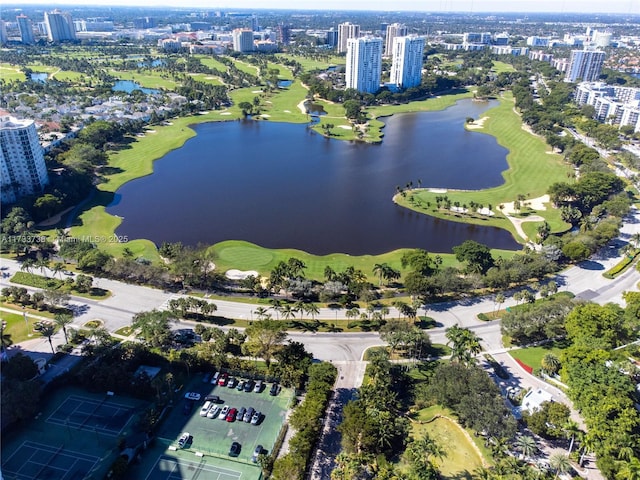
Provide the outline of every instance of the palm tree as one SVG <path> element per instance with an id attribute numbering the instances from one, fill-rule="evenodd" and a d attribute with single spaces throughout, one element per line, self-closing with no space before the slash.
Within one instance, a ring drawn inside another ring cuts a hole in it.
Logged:
<path id="1" fill-rule="evenodd" d="M 7 322 L 1 319 L 0 324 L 0 351 L 3 352 L 10 346 L 13 344 L 13 340 L 11 338 L 11 334 L 5 333 L 5 329 L 7 325 Z"/>
<path id="2" fill-rule="evenodd" d="M 271 306 L 270 308 L 276 312 L 276 318 L 279 319 L 279 315 L 282 307 L 281 301 L 276 299 L 273 299 L 269 302 Z"/>
<path id="3" fill-rule="evenodd" d="M 50 344 L 51 349 L 53 354 L 55 354 L 55 352 L 52 341 L 52 336 L 56 333 L 55 324 L 47 322 L 43 322 L 38 325 L 37 330 L 40 334 L 42 336 L 47 338 Z"/>
<path id="4" fill-rule="evenodd" d="M 536 453 L 537 449 L 536 440 L 532 437 L 527 435 L 523 435 L 518 437 L 515 441 L 515 446 L 522 454 L 525 459 L 532 457 Z"/>
<path id="5" fill-rule="evenodd" d="M 561 365 L 558 357 L 552 353 L 548 353 L 544 355 L 541 361 L 541 367 L 547 374 L 551 375 L 555 375 L 559 370 Z"/>
<path id="6" fill-rule="evenodd" d="M 54 317 L 54 324 L 58 327 L 62 329 L 64 334 L 65 339 L 65 343 L 68 343 L 68 337 L 66 327 L 73 323 L 73 319 L 72 315 L 68 314 L 56 314 Z"/>
<path id="7" fill-rule="evenodd" d="M 295 318 L 296 309 L 289 304 L 286 304 L 282 306 L 280 311 L 281 311 L 282 316 L 285 320 L 289 320 L 291 318 Z"/>
<path id="8" fill-rule="evenodd" d="M 640 460 L 636 457 L 632 457 L 629 462 L 624 462 L 621 466 L 616 475 L 616 479 L 623 480 L 640 480 Z"/>
<path id="9" fill-rule="evenodd" d="M 563 432 L 566 438 L 570 440 L 570 446 L 569 444 L 568 454 L 570 455 L 573 449 L 576 437 L 576 436 L 580 435 L 581 431 L 578 424 L 569 418 L 563 427 Z"/>
<path id="10" fill-rule="evenodd" d="M 21 271 L 25 271 L 28 273 L 32 273 L 31 270 L 35 265 L 35 261 L 31 258 L 27 258 L 22 262 L 20 267 Z"/>
<path id="11" fill-rule="evenodd" d="M 382 285 L 382 281 L 384 269 L 387 265 L 386 263 L 380 264 L 376 263 L 373 267 L 373 272 L 379 279 L 379 285 Z"/>
<path id="12" fill-rule="evenodd" d="M 55 277 L 56 274 L 60 274 L 60 278 L 61 277 L 61 273 L 64 271 L 65 267 L 63 263 L 61 262 L 55 262 L 51 268 Z"/>
<path id="13" fill-rule="evenodd" d="M 41 270 L 42 274 L 42 275 L 46 277 L 46 269 L 49 265 L 49 261 L 44 258 L 41 258 L 37 259 L 34 265 L 35 266 Z"/>
<path id="14" fill-rule="evenodd" d="M 549 459 L 549 463 L 551 468 L 555 470 L 555 474 L 554 478 L 558 478 L 560 474 L 568 473 L 572 467 L 568 455 L 561 453 L 554 453 Z"/>
<path id="15" fill-rule="evenodd" d="M 265 307 L 261 306 L 258 306 L 254 311 L 259 321 L 260 320 L 264 319 L 267 315 L 267 310 Z"/>
<path id="16" fill-rule="evenodd" d="M 304 309 L 306 313 L 310 315 L 313 321 L 315 322 L 315 316 L 319 314 L 321 312 L 320 311 L 317 305 L 313 303 L 307 303 L 305 304 L 304 305 Z"/>
<path id="17" fill-rule="evenodd" d="M 502 293 L 498 293 L 495 298 L 495 302 L 497 307 L 496 312 L 494 312 L 494 317 L 495 319 L 495 314 L 500 310 L 500 306 L 504 303 L 506 299 L 504 294 Z"/>

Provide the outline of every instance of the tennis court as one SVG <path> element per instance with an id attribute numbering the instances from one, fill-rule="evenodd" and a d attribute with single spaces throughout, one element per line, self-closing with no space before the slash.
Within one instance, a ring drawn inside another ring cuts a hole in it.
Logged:
<path id="1" fill-rule="evenodd" d="M 91 478 L 90 473 L 101 460 L 101 458 L 66 449 L 63 443 L 57 447 L 30 441 L 26 441 L 6 459 L 2 462 L 2 475 L 7 480 L 79 480 Z"/>
<path id="2" fill-rule="evenodd" d="M 185 459 L 161 455 L 152 469 L 147 476 L 146 480 L 233 480 L 239 480 L 253 478 L 257 475 L 253 471 L 251 476 L 244 475 L 242 471 L 207 464 L 207 459 L 203 457 L 196 461 L 190 461 Z"/>
<path id="3" fill-rule="evenodd" d="M 122 404 L 109 400 L 108 396 L 101 400 L 75 395 L 71 395 L 59 405 L 57 409 L 46 418 L 47 423 L 68 427 L 81 430 L 95 431 L 101 434 L 115 437 L 121 434 L 134 412 L 133 408 L 129 405 Z"/>

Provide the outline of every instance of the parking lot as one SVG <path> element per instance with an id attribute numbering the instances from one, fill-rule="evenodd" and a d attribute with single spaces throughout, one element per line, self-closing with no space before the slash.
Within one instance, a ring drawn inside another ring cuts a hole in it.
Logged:
<path id="1" fill-rule="evenodd" d="M 184 388 L 180 399 L 160 428 L 158 436 L 164 443 L 171 444 L 170 448 L 177 447 L 177 441 L 183 432 L 188 432 L 192 437 L 184 450 L 195 453 L 227 458 L 232 442 L 238 442 L 242 447 L 235 461 L 251 463 L 251 458 L 257 445 L 262 445 L 266 453 L 270 453 L 278 434 L 284 423 L 287 410 L 293 397 L 293 392 L 288 389 L 279 389 L 277 396 L 270 395 L 271 384 L 266 384 L 260 393 L 240 391 L 236 389 L 203 382 L 200 374 L 188 385 Z M 220 399 L 218 405 L 222 407 L 227 405 L 231 408 L 251 407 L 262 413 L 260 422 L 256 425 L 242 421 L 236 420 L 229 422 L 223 419 L 202 417 L 200 413 L 207 395 L 217 395 Z M 197 401 L 190 401 L 185 398 L 187 392 L 200 394 L 201 398 Z"/>

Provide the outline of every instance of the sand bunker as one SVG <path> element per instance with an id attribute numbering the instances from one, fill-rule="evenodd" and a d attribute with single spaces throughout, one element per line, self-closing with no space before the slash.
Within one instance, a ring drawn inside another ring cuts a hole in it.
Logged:
<path id="1" fill-rule="evenodd" d="M 225 274 L 226 277 L 232 280 L 240 280 L 248 278 L 249 276 L 253 276 L 257 278 L 259 276 L 258 272 L 254 271 L 243 271 L 235 269 L 229 269 Z"/>
<path id="2" fill-rule="evenodd" d="M 522 206 L 528 207 L 534 210 L 546 210 L 545 203 L 550 203 L 550 197 L 548 194 L 537 198 L 531 199 L 527 199 L 521 202 Z M 517 213 L 514 207 L 514 202 L 508 202 L 502 204 L 502 212 L 507 215 L 509 215 Z"/>

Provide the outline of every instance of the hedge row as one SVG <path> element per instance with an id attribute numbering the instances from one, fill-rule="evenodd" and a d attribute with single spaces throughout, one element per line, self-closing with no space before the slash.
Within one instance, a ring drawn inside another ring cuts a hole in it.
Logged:
<path id="1" fill-rule="evenodd" d="M 335 366 L 329 363 L 312 364 L 309 370 L 309 380 L 304 401 L 297 407 L 291 416 L 290 423 L 297 433 L 289 440 L 289 452 L 275 461 L 272 476 L 276 480 L 303 480 L 315 444 L 319 439 L 323 424 L 320 420 L 324 414 L 328 404 L 337 375 L 337 370 Z"/>

